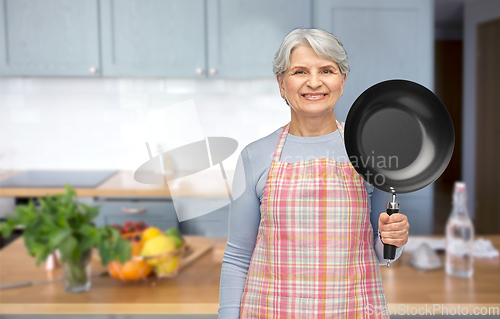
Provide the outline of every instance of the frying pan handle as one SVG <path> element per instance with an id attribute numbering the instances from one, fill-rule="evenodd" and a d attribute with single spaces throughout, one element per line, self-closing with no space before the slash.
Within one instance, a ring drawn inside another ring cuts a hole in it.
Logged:
<path id="1" fill-rule="evenodd" d="M 384 259 L 388 259 L 393 260 L 395 259 L 396 251 L 397 247 L 395 245 L 385 244 L 384 245 Z M 393 214 L 394 213 L 399 213 L 399 209 L 395 209 L 387 208 L 386 211 L 389 216 Z"/>

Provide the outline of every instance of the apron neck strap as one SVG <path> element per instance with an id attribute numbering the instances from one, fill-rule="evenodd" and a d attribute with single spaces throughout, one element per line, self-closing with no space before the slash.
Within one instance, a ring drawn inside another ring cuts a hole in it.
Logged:
<path id="1" fill-rule="evenodd" d="M 274 154 L 273 161 L 274 162 L 279 162 L 286 138 L 288 134 L 289 130 L 290 122 L 283 127 L 283 132 L 281 133 L 279 141 Z M 344 128 L 341 123 L 337 120 L 336 119 L 337 128 L 343 140 L 344 140 Z"/>
<path id="2" fill-rule="evenodd" d="M 341 123 L 340 121 L 336 120 L 337 127 L 342 138 L 344 141 L 344 128 Z"/>

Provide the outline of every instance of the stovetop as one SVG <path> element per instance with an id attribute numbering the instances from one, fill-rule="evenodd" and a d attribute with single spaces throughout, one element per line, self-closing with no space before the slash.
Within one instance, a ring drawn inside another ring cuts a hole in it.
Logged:
<path id="1" fill-rule="evenodd" d="M 28 170 L 15 175 L 0 181 L 0 187 L 25 188 L 25 187 L 36 188 L 63 188 L 67 182 L 72 188 L 94 188 L 98 186 L 113 175 L 119 171 L 116 170 Z"/>

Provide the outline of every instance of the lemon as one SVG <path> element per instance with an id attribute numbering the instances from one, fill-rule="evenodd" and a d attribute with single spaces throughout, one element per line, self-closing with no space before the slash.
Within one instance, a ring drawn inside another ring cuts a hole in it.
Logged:
<path id="1" fill-rule="evenodd" d="M 149 227 L 143 232 L 141 242 L 143 244 L 150 239 L 157 236 L 162 235 L 162 231 L 159 229 L 155 227 Z"/>
<path id="2" fill-rule="evenodd" d="M 177 256 L 174 256 L 169 260 L 165 262 L 161 263 L 154 267 L 154 270 L 157 275 L 162 276 L 166 276 L 171 275 L 175 273 L 179 265 L 180 259 L 180 255 L 175 255 Z"/>
<path id="3" fill-rule="evenodd" d="M 168 253 L 173 251 L 176 249 L 174 241 L 169 237 L 162 235 L 161 235 L 148 239 L 144 244 L 143 248 L 140 255 L 146 257 L 159 255 Z M 148 264 L 155 266 L 159 264 L 167 261 L 172 257 L 167 256 L 165 257 L 155 258 L 151 259 L 147 259 Z"/>

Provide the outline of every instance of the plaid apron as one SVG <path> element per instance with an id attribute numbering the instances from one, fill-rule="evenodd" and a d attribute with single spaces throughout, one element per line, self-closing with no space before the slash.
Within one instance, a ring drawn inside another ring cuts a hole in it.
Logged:
<path id="1" fill-rule="evenodd" d="M 325 158 L 289 163 L 279 161 L 289 128 L 290 123 L 285 126 L 276 149 L 266 184 L 261 205 L 261 219 L 255 248 L 253 253 L 241 302 L 241 318 L 390 318 L 382 314 L 387 308 L 378 259 L 373 247 L 373 230 L 370 222 L 368 198 L 364 182 L 349 162 L 343 163 Z M 337 126 L 343 139 L 343 128 L 337 120 Z"/>

